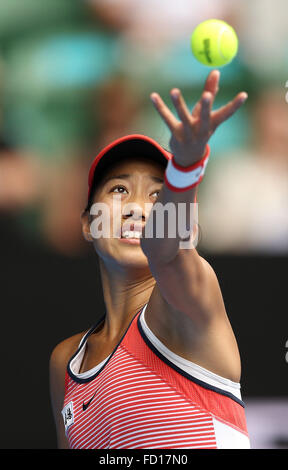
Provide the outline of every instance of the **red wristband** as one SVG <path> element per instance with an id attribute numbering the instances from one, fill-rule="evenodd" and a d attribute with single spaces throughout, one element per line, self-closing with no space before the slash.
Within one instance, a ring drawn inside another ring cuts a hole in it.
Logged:
<path id="1" fill-rule="evenodd" d="M 191 189 L 199 184 L 202 180 L 204 176 L 206 166 L 208 162 L 210 154 L 210 147 L 207 143 L 205 155 L 197 162 L 187 167 L 183 167 L 176 162 L 175 161 L 174 156 L 169 161 L 165 171 L 164 180 L 168 188 L 173 191 L 180 192 L 185 191 Z"/>

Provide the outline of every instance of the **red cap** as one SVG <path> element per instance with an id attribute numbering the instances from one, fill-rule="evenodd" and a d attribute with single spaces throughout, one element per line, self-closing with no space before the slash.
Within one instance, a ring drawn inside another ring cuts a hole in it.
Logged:
<path id="1" fill-rule="evenodd" d="M 97 177 L 97 172 L 104 168 L 103 162 L 105 159 L 105 166 L 109 166 L 109 156 L 125 155 L 130 156 L 132 152 L 135 152 L 135 157 L 141 155 L 145 156 L 145 154 L 153 157 L 157 161 L 164 164 L 168 162 L 168 160 L 172 158 L 173 154 L 166 150 L 157 142 L 153 139 L 147 136 L 139 134 L 134 134 L 130 135 L 124 136 L 114 141 L 101 150 L 92 163 L 89 171 L 88 182 L 88 204 L 90 198 L 93 185 Z M 106 155 L 107 159 L 102 158 Z M 114 152 L 111 152 L 112 148 Z"/>

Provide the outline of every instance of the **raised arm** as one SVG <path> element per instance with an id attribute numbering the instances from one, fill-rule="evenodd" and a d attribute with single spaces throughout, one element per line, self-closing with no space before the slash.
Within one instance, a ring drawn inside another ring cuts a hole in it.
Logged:
<path id="1" fill-rule="evenodd" d="M 220 74 L 219 70 L 214 70 L 208 75 L 201 98 L 197 103 L 191 113 L 190 112 L 179 89 L 171 89 L 171 97 L 180 120 L 177 119 L 169 109 L 157 92 L 151 94 L 151 98 L 157 111 L 171 132 L 170 147 L 173 154 L 175 163 L 184 169 L 191 166 L 201 160 L 205 154 L 210 137 L 215 131 L 219 125 L 233 115 L 244 102 L 247 98 L 247 93 L 243 92 L 238 93 L 234 99 L 218 110 L 212 111 L 213 102 L 218 91 Z M 147 257 L 160 262 L 170 261 L 177 255 L 179 248 L 180 237 L 169 238 L 166 232 L 165 237 L 165 244 L 162 238 L 147 238 L 143 237 L 141 241 L 141 246 Z M 171 202 L 177 208 L 179 203 L 183 203 L 187 204 L 187 209 L 195 200 L 197 186 L 187 190 L 177 192 L 169 189 L 168 185 L 164 184 L 156 202 L 163 206 Z M 157 204 L 154 205 L 146 225 L 152 221 L 154 211 L 157 218 Z M 190 256 L 193 256 L 194 251 L 193 249 Z"/>
<path id="2" fill-rule="evenodd" d="M 173 238 L 168 238 L 168 224 L 165 224 L 164 238 L 147 238 L 144 231 L 141 247 L 148 260 L 150 269 L 156 281 L 147 310 L 147 318 L 155 334 L 163 339 L 166 345 L 174 344 L 175 348 L 190 354 L 193 335 L 197 332 L 197 347 L 196 355 L 201 351 L 199 363 L 225 376 L 238 378 L 240 373 L 240 362 L 236 342 L 226 312 L 222 295 L 216 274 L 210 264 L 198 254 L 195 245 L 188 249 L 180 249 L 181 238 L 178 234 Z M 201 98 L 190 113 L 179 89 L 171 89 L 171 96 L 179 118 L 175 117 L 157 93 L 152 93 L 151 98 L 158 113 L 171 131 L 170 146 L 176 163 L 180 168 L 191 167 L 204 157 L 210 137 L 219 125 L 235 113 L 247 98 L 247 93 L 241 92 L 230 102 L 218 110 L 212 111 L 212 106 L 217 93 L 220 75 L 219 70 L 213 70 L 207 78 Z M 172 190 L 164 183 L 156 202 L 165 205 L 171 203 L 176 206 L 180 203 L 185 203 L 187 207 L 195 201 L 197 185 L 184 191 Z M 156 203 L 152 208 L 146 223 L 148 227 L 155 211 L 157 224 Z M 190 219 L 190 235 L 194 228 L 194 221 Z M 231 365 L 228 360 L 223 361 L 224 348 L 226 357 L 231 357 Z M 207 356 L 210 347 L 210 357 Z M 222 335 L 223 341 L 218 340 Z"/>

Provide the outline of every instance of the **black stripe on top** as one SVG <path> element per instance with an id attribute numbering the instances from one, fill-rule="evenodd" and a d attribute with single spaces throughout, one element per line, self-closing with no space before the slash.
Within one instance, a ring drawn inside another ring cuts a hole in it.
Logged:
<path id="1" fill-rule="evenodd" d="M 143 339 L 147 345 L 153 352 L 155 354 L 164 362 L 183 376 L 206 389 L 211 390 L 222 395 L 226 396 L 230 398 L 239 404 L 245 409 L 245 403 L 237 397 L 231 393 L 227 391 L 207 383 L 197 378 L 196 378 L 180 368 L 163 355 L 152 343 L 146 335 L 142 327 L 140 320 L 140 314 L 137 320 L 138 329 Z"/>
<path id="2" fill-rule="evenodd" d="M 69 375 L 72 380 L 78 383 L 87 383 L 91 381 L 97 377 L 102 371 L 109 362 L 113 356 L 123 340 L 136 316 L 141 312 L 144 307 L 142 307 L 140 311 L 139 311 L 134 315 L 127 328 L 117 345 L 115 347 L 110 356 L 100 369 L 98 370 L 91 376 L 86 378 L 82 378 L 75 375 L 71 369 L 71 363 L 75 357 L 79 354 L 81 350 L 85 345 L 88 338 L 95 330 L 103 320 L 106 315 L 103 316 L 86 334 L 81 341 L 78 348 L 67 364 L 67 371 Z"/>

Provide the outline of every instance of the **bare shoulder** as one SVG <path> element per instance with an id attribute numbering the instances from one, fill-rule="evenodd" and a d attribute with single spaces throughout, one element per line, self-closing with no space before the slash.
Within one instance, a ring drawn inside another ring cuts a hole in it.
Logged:
<path id="1" fill-rule="evenodd" d="M 77 334 L 72 336 L 62 341 L 54 347 L 50 357 L 49 367 L 50 375 L 50 384 L 52 403 L 61 400 L 64 396 L 65 377 L 67 365 L 69 361 L 72 356 L 76 351 L 79 345 L 80 341 L 84 334 L 84 332 Z"/>
<path id="2" fill-rule="evenodd" d="M 65 431 L 61 414 L 62 411 L 65 393 L 65 375 L 68 362 L 77 349 L 80 341 L 84 334 L 84 332 L 72 336 L 60 342 L 53 350 L 50 357 L 49 369 L 50 387 L 50 394 L 51 402 L 57 433 L 58 448 L 68 448 L 68 443 L 65 435 Z"/>
<path id="3" fill-rule="evenodd" d="M 51 354 L 50 359 L 50 367 L 60 368 L 64 366 L 66 367 L 69 360 L 71 356 L 77 349 L 81 339 L 86 332 L 82 332 L 74 335 L 62 341 L 55 346 Z"/>

